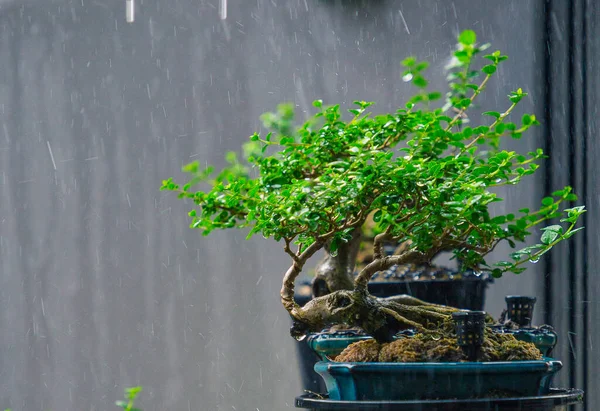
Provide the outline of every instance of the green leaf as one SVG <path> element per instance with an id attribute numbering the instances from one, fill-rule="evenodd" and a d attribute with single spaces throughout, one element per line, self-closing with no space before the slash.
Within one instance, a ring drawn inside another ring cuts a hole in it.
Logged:
<path id="1" fill-rule="evenodd" d="M 549 206 L 553 204 L 554 202 L 554 201 L 552 197 L 547 197 L 543 198 L 541 203 L 542 203 L 543 206 Z"/>
<path id="2" fill-rule="evenodd" d="M 501 116 L 501 113 L 494 111 L 488 111 L 481 114 L 489 116 L 491 116 L 497 119 Z"/>
<path id="3" fill-rule="evenodd" d="M 461 99 L 460 102 L 458 102 L 456 106 L 460 108 L 468 108 L 471 104 L 471 99 L 469 98 L 463 98 L 465 99 Z"/>
<path id="4" fill-rule="evenodd" d="M 576 201 L 578 200 L 578 196 L 575 194 L 571 193 L 567 195 L 566 198 L 567 201 Z"/>
<path id="5" fill-rule="evenodd" d="M 558 232 L 554 231 L 545 231 L 542 233 L 541 240 L 542 244 L 546 245 L 550 245 L 552 243 L 558 238 L 559 234 Z"/>
<path id="6" fill-rule="evenodd" d="M 440 92 L 432 92 L 427 95 L 428 100 L 432 101 L 440 99 L 442 95 Z"/>
<path id="7" fill-rule="evenodd" d="M 417 63 L 413 69 L 416 72 L 420 72 L 428 68 L 429 64 L 427 61 L 422 61 L 418 63 Z"/>
<path id="8" fill-rule="evenodd" d="M 230 151 L 226 153 L 225 158 L 226 162 L 233 164 L 237 162 L 237 153 L 232 151 Z"/>
<path id="9" fill-rule="evenodd" d="M 415 59 L 417 58 L 410 56 L 412 57 L 408 57 L 403 60 L 402 60 L 401 64 L 406 67 L 410 67 L 409 68 L 415 65 L 417 60 Z"/>
<path id="10" fill-rule="evenodd" d="M 332 257 L 336 257 L 339 246 L 339 240 L 336 238 L 334 238 L 330 243 L 329 248 L 329 252 Z"/>
<path id="11" fill-rule="evenodd" d="M 482 70 L 484 73 L 490 75 L 495 73 L 497 68 L 496 67 L 495 65 L 487 65 L 483 67 Z"/>
<path id="12" fill-rule="evenodd" d="M 439 174 L 441 170 L 441 165 L 437 163 L 430 163 L 428 166 L 430 172 L 432 176 L 437 177 Z"/>
<path id="13" fill-rule="evenodd" d="M 576 206 L 578 207 L 569 208 L 564 210 L 568 215 L 569 217 L 578 216 L 586 212 L 585 207 L 586 206 Z"/>
<path id="14" fill-rule="evenodd" d="M 558 237 L 562 235 L 563 231 L 563 227 L 559 225 L 550 225 L 552 226 L 545 227 L 541 229 L 543 232 L 541 239 L 541 240 L 544 245 L 548 245 L 554 242 Z"/>
<path id="15" fill-rule="evenodd" d="M 574 235 L 575 233 L 580 231 L 584 229 L 584 227 L 581 227 L 574 229 L 564 234 L 563 239 L 567 239 Z"/>
<path id="16" fill-rule="evenodd" d="M 523 98 L 528 95 L 527 93 L 523 92 L 521 88 L 520 88 L 515 91 L 510 93 L 509 96 L 509 100 L 514 103 L 516 104 L 520 102 L 522 98 Z"/>
<path id="17" fill-rule="evenodd" d="M 506 216 L 502 215 L 495 217 L 490 221 L 494 224 L 502 224 L 506 223 L 507 219 Z"/>
<path id="18" fill-rule="evenodd" d="M 414 77 L 412 81 L 415 86 L 420 88 L 424 88 L 427 87 L 428 82 L 425 79 L 425 78 L 419 75 L 418 75 Z"/>
<path id="19" fill-rule="evenodd" d="M 524 254 L 519 251 L 508 254 L 510 257 L 511 258 L 516 261 L 522 260 L 521 259 L 523 255 Z"/>
<path id="20" fill-rule="evenodd" d="M 378 222 L 381 221 L 382 215 L 382 210 L 377 210 L 373 216 L 373 220 L 374 222 Z"/>
<path id="21" fill-rule="evenodd" d="M 476 40 L 476 34 L 474 31 L 470 30 L 465 30 L 459 35 L 458 40 L 462 45 L 469 46 L 475 44 Z"/>
<path id="22" fill-rule="evenodd" d="M 461 63 L 467 63 L 469 60 L 469 54 L 464 50 L 459 50 L 455 52 L 454 55 L 458 60 Z M 461 73 L 456 73 L 457 76 L 461 75 L 459 74 Z"/>
<path id="23" fill-rule="evenodd" d="M 182 171 L 188 173 L 194 173 L 198 172 L 199 167 L 199 163 L 198 161 L 194 161 L 185 165 L 182 167 Z"/>

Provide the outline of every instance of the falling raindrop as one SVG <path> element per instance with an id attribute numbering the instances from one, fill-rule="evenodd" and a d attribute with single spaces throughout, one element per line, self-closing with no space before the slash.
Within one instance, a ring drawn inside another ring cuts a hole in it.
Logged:
<path id="1" fill-rule="evenodd" d="M 135 0 L 126 0 L 126 21 L 129 23 L 133 23 L 135 19 Z"/>
<path id="2" fill-rule="evenodd" d="M 227 17 L 227 0 L 220 0 L 219 9 L 219 15 L 222 20 L 225 20 Z"/>
<path id="3" fill-rule="evenodd" d="M 409 73 L 405 74 L 402 78 L 402 79 L 404 82 L 408 82 L 412 80 L 413 78 L 413 77 L 412 73 Z"/>

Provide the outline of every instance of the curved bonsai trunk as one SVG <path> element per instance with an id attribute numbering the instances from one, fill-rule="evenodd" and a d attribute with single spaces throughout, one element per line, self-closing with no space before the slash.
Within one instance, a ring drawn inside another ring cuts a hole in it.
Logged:
<path id="1" fill-rule="evenodd" d="M 285 275 L 281 292 L 282 302 L 294 321 L 291 331 L 292 336 L 299 338 L 310 332 L 317 332 L 328 326 L 339 324 L 350 326 L 357 326 L 381 342 L 391 341 L 394 335 L 403 329 L 414 329 L 421 332 L 441 330 L 445 322 L 450 320 L 451 313 L 459 310 L 453 308 L 427 303 L 408 296 L 397 296 L 389 298 L 376 298 L 368 293 L 367 285 L 373 274 L 395 265 L 428 263 L 439 250 L 434 250 L 426 254 L 413 249 L 404 250 L 400 255 L 383 256 L 381 243 L 387 239 L 387 233 L 376 236 L 374 243 L 375 259 L 360 271 L 354 280 L 353 290 L 339 290 L 323 296 L 315 297 L 302 308 L 294 302 L 294 282 L 308 258 L 325 245 L 326 241 L 314 243 L 301 253 L 293 255 L 294 262 Z M 322 271 L 329 275 L 340 274 L 339 268 L 353 265 L 349 260 L 326 258 L 328 270 Z M 349 250 L 355 244 L 349 243 Z"/>
<path id="2" fill-rule="evenodd" d="M 354 270 L 359 249 L 362 237 L 362 232 L 360 228 L 354 229 L 352 239 L 346 243 L 340 244 L 336 254 L 332 255 L 329 248 L 330 244 L 326 244 L 324 248 L 325 256 L 318 264 L 316 268 L 316 275 L 312 282 L 312 287 L 313 297 L 318 297 L 326 295 L 333 291 L 353 289 L 354 279 Z"/>

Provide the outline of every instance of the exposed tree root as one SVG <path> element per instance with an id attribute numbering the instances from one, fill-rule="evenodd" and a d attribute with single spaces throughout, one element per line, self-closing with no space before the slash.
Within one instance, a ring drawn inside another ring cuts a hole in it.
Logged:
<path id="1" fill-rule="evenodd" d="M 380 342 L 387 342 L 392 341 L 394 335 L 400 331 L 408 329 L 414 329 L 426 334 L 438 332 L 445 322 L 451 321 L 451 314 L 459 310 L 453 308 L 427 303 L 409 296 L 398 296 L 387 298 L 377 298 L 371 295 L 365 290 L 341 290 L 312 300 L 303 307 L 295 307 L 291 314 L 295 321 L 291 334 L 297 338 L 309 332 L 318 332 L 328 326 L 336 324 L 344 324 L 350 327 L 359 327 Z"/>

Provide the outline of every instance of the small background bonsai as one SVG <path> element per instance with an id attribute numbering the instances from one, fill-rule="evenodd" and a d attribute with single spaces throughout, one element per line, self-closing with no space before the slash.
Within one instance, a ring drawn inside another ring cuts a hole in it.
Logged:
<path id="1" fill-rule="evenodd" d="M 450 314 L 454 309 L 425 303 L 406 296 L 378 299 L 368 294 L 367 283 L 376 272 L 404 264 L 429 264 L 440 252 L 451 252 L 464 269 L 488 270 L 497 278 L 506 272 L 521 273 L 526 262 L 534 262 L 559 242 L 568 238 L 582 228 L 575 228 L 578 216 L 584 212 L 583 206 L 560 210 L 562 203 L 578 199 L 567 186 L 544 198 L 538 210 L 521 209 L 518 213 L 492 216 L 489 211 L 490 203 L 502 201 L 493 191 L 494 187 L 519 184 L 522 178 L 534 173 L 544 155 L 541 149 L 525 154 L 502 150 L 500 144 L 503 138 L 520 138 L 529 128 L 538 124 L 535 115 L 526 114 L 517 122 L 509 121 L 509 115 L 527 94 L 520 89 L 510 93 L 504 109 L 483 113 L 482 125 L 473 125 L 466 114 L 506 57 L 497 51 L 482 57 L 485 65 L 478 67 L 475 60 L 489 45 L 477 45 L 474 31 L 464 31 L 460 36 L 449 67 L 449 89 L 442 108 L 435 103 L 443 98 L 441 93 L 427 90 L 428 83 L 424 75 L 428 64 L 409 57 L 403 61 L 405 81 L 411 81 L 418 91 L 402 108 L 393 113 L 372 116 L 369 112 L 370 102 L 356 101 L 347 120 L 342 117 L 339 105 L 325 107 L 321 101 L 315 101 L 316 115 L 299 127 L 295 127 L 293 106 L 281 104 L 276 112 L 263 115 L 262 120 L 270 132 L 265 135 L 253 134 L 243 148 L 243 153 L 229 153 L 226 158 L 229 165 L 216 174 L 211 167 L 202 170 L 196 161 L 182 168 L 191 177 L 183 186 L 170 179 L 163 182 L 162 189 L 177 192 L 180 198 L 191 200 L 195 205 L 190 214 L 192 227 L 207 235 L 216 229 L 249 228 L 248 239 L 257 233 L 281 243 L 291 262 L 283 277 L 281 301 L 295 322 L 292 333 L 297 338 L 335 323 L 360 327 L 381 342 L 390 341 L 398 331 L 409 328 L 425 333 L 447 331 Z M 317 268 L 316 297 L 302 308 L 294 302 L 294 283 L 310 258 L 323 249 L 325 257 Z M 561 225 L 544 226 L 540 242 L 517 250 L 505 261 L 488 262 L 485 257 L 503 240 L 513 248 L 528 237 L 534 227 L 561 215 Z M 354 275 L 356 259 L 364 229 L 367 225 L 373 240 L 373 258 Z M 384 255 L 384 243 L 402 244 L 393 255 Z"/>

